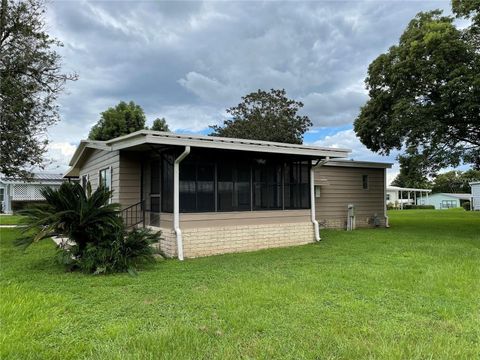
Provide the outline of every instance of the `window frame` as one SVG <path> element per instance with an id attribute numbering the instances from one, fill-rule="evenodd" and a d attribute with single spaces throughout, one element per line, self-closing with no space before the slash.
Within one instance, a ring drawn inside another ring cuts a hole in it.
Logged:
<path id="1" fill-rule="evenodd" d="M 109 166 L 108 167 L 100 169 L 98 172 L 98 187 L 103 186 L 109 190 L 110 191 L 114 190 L 112 188 L 112 168 L 113 167 Z M 108 185 L 104 185 L 103 183 L 102 172 L 104 172 L 105 170 L 106 174 L 110 174 L 109 180 L 109 184 Z"/>
<path id="2" fill-rule="evenodd" d="M 369 190 L 369 175 L 367 174 L 362 174 L 362 189 L 365 190 Z"/>

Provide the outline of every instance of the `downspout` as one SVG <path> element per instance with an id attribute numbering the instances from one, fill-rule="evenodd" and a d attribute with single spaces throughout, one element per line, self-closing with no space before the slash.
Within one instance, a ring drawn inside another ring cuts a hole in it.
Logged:
<path id="1" fill-rule="evenodd" d="M 320 234 L 319 225 L 318 221 L 316 220 L 315 197 L 315 180 L 314 182 L 315 174 L 315 169 L 317 166 L 321 166 L 323 165 L 330 160 L 328 156 L 323 160 L 319 160 L 316 164 L 311 167 L 310 172 L 310 189 L 311 195 L 310 193 L 311 201 L 311 220 L 314 226 L 314 233 L 315 239 L 317 242 L 321 240 Z"/>
<path id="2" fill-rule="evenodd" d="M 174 230 L 176 235 L 177 247 L 178 259 L 182 261 L 184 260 L 183 249 L 183 242 L 182 233 L 180 228 L 179 213 L 179 167 L 180 163 L 185 157 L 189 155 L 190 151 L 190 146 L 186 146 L 184 152 L 180 156 L 175 159 L 174 164 L 174 210 L 173 208 L 174 214 Z"/>
<path id="3" fill-rule="evenodd" d="M 384 172 L 384 209 L 385 227 L 388 228 L 389 228 L 389 218 L 387 214 L 387 204 L 386 200 L 387 190 L 387 170 L 385 167 Z"/>

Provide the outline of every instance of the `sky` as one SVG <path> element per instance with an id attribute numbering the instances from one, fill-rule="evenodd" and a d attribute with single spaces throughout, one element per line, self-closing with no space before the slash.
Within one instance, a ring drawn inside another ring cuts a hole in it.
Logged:
<path id="1" fill-rule="evenodd" d="M 266 1 L 209 2 L 195 1 L 54 1 L 49 3 L 46 16 L 47 31 L 63 42 L 64 46 L 58 50 L 62 57 L 64 71 L 78 73 L 79 81 L 67 83 L 66 91 L 59 99 L 61 121 L 49 129 L 48 171 L 64 172 L 79 141 L 86 138 L 91 127 L 99 120 L 101 112 L 123 100 L 136 102 L 145 110 L 148 126 L 156 117 L 165 117 L 172 131 L 183 133 L 208 134 L 208 125 L 221 124 L 226 117 L 226 109 L 239 103 L 242 96 L 259 89 L 284 88 L 288 97 L 304 102 L 302 113 L 309 116 L 314 125 L 304 138 L 306 144 L 347 148 L 353 150 L 350 157 L 356 160 L 395 162 L 396 152 L 385 158 L 371 152 L 363 146 L 355 135 L 352 126 L 361 106 L 369 99 L 364 83 L 369 63 L 396 43 L 410 20 L 419 12 L 439 8 L 450 14 L 450 3 L 446 1 Z M 398 163 L 388 172 L 388 182 L 398 174 Z"/>

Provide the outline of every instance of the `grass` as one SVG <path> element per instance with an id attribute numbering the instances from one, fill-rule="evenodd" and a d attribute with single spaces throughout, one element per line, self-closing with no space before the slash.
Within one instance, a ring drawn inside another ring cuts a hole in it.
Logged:
<path id="1" fill-rule="evenodd" d="M 324 231 L 321 243 L 285 249 L 275 249 L 251 253 L 226 255 L 183 261 L 170 260 L 156 263 L 135 277 L 126 275 L 94 276 L 65 272 L 53 261 L 54 243 L 46 242 L 32 246 L 23 254 L 13 247 L 12 242 L 19 232 L 15 229 L 1 229 L 0 358 L 7 359 L 282 359 L 479 359 L 480 353 L 480 213 L 453 211 L 408 210 L 391 212 L 391 228 L 353 231 Z"/>
<path id="2" fill-rule="evenodd" d="M 1 216 L 0 214 L 0 225 L 14 225 L 19 224 L 23 216 L 19 215 L 6 215 L 2 214 Z"/>

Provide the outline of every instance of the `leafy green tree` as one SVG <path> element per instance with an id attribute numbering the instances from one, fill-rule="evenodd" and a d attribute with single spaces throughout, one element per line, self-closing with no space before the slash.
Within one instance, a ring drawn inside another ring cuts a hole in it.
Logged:
<path id="1" fill-rule="evenodd" d="M 473 181 L 480 181 L 480 171 L 471 169 L 464 172 L 462 171 L 450 171 L 443 173 L 439 174 L 435 177 L 433 181 L 432 192 L 455 193 L 470 193 L 471 191 L 469 183 Z"/>
<path id="2" fill-rule="evenodd" d="M 423 166 L 425 160 L 422 155 L 416 153 L 415 149 L 409 149 L 406 155 L 399 156 L 400 170 L 399 175 L 392 181 L 392 185 L 395 186 L 413 188 L 429 188 L 431 184 L 430 183 L 427 176 L 428 172 Z"/>
<path id="3" fill-rule="evenodd" d="M 44 2 L 40 0 L 32 0 L 12 1 L 2 0 L 0 7 L 0 172 L 7 176 L 15 176 L 26 177 L 30 175 L 27 170 L 33 166 L 42 166 L 48 140 L 45 135 L 46 128 L 59 120 L 58 108 L 56 103 L 58 95 L 62 93 L 67 81 L 77 79 L 77 74 L 64 74 L 61 70 L 61 56 L 55 51 L 55 47 L 61 47 L 62 43 L 48 34 L 44 20 L 45 10 Z"/>
<path id="4" fill-rule="evenodd" d="M 170 130 L 167 123 L 165 118 L 158 118 L 154 120 L 152 125 L 151 130 L 158 131 L 166 132 L 170 132 Z"/>
<path id="5" fill-rule="evenodd" d="M 143 109 L 132 101 L 128 103 L 121 101 L 118 105 L 112 107 L 101 113 L 101 117 L 97 124 L 93 126 L 89 134 L 89 139 L 106 141 L 119 136 L 126 135 L 139 130 L 145 129 L 145 124 L 146 118 Z"/>
<path id="6" fill-rule="evenodd" d="M 370 64 L 366 81 L 370 99 L 362 108 L 354 124 L 355 132 L 361 140 L 370 150 L 388 155 L 393 149 L 414 148 L 423 156 L 424 165 L 433 172 L 443 167 L 459 165 L 461 162 L 480 165 L 480 69 L 480 53 L 476 44 L 454 25 L 452 17 L 442 15 L 440 9 L 425 13 L 419 13 L 410 23 L 400 39 L 399 44 L 391 47 L 387 53 L 381 55 Z"/>
<path id="7" fill-rule="evenodd" d="M 226 110 L 232 118 L 224 121 L 223 126 L 210 126 L 213 131 L 212 135 L 225 137 L 250 139 L 279 142 L 298 144 L 303 143 L 303 135 L 312 125 L 311 120 L 306 116 L 298 115 L 299 110 L 303 107 L 303 103 L 287 98 L 285 89 L 279 90 L 271 89 L 270 92 L 259 90 L 242 97 L 242 102 L 236 106 Z"/>

